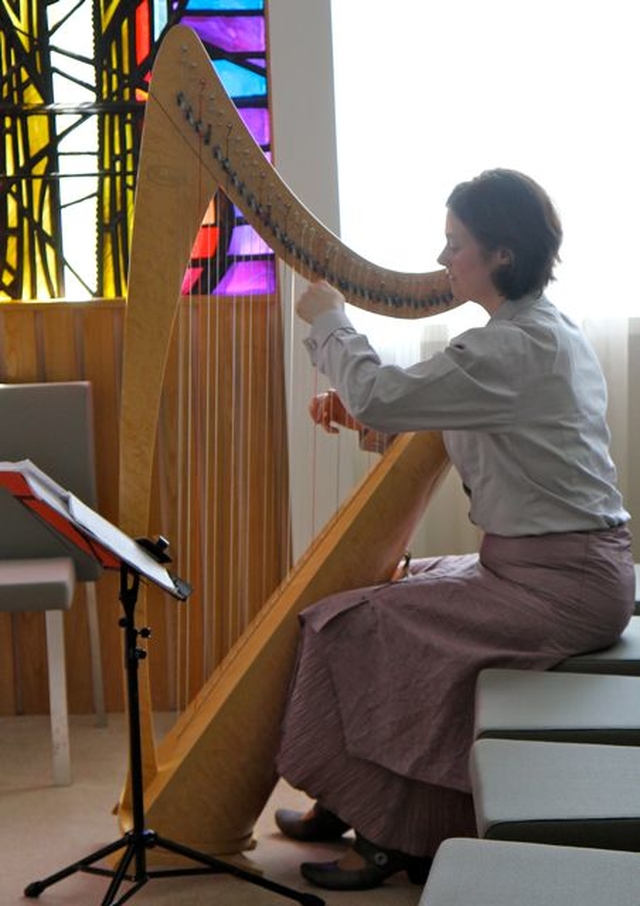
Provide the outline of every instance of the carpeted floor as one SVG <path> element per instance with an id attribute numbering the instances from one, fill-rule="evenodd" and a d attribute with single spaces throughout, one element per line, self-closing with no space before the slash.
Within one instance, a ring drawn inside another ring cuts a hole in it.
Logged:
<path id="1" fill-rule="evenodd" d="M 50 725 L 47 716 L 0 718 L 0 906 L 37 902 L 22 895 L 28 883 L 47 878 L 121 836 L 112 811 L 120 792 L 128 759 L 126 726 L 122 715 L 110 715 L 107 728 L 96 727 L 91 716 L 71 717 L 73 783 L 68 787 L 51 786 Z M 298 865 L 303 860 L 330 860 L 345 850 L 343 845 L 308 846 L 284 839 L 274 827 L 272 815 L 278 805 L 304 809 L 309 802 L 299 793 L 280 783 L 256 828 L 257 848 L 240 857 L 239 863 L 286 887 L 319 896 L 329 906 L 417 906 L 422 888 L 410 884 L 405 875 L 396 875 L 377 890 L 351 893 L 323 891 L 311 887 L 299 876 Z M 225 873 L 173 878 L 152 878 L 126 901 L 131 903 L 182 906 L 274 906 L 297 902 Z M 103 903 L 111 879 L 77 871 L 45 889 L 36 901 L 43 906 L 98 906 Z M 127 882 L 118 889 L 118 899 L 126 894 L 130 886 Z"/>

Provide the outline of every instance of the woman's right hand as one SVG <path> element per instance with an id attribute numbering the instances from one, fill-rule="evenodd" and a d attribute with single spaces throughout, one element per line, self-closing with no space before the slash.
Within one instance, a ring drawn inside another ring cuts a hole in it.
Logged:
<path id="1" fill-rule="evenodd" d="M 362 428 L 359 422 L 348 413 L 335 390 L 329 390 L 313 397 L 309 406 L 310 415 L 315 424 L 319 425 L 327 432 L 333 434 L 339 433 L 339 427 L 344 427 L 354 430 L 358 430 Z"/>
<path id="2" fill-rule="evenodd" d="M 343 295 L 326 281 L 320 280 L 309 284 L 296 303 L 296 312 L 300 318 L 310 324 L 320 315 L 332 310 L 343 311 L 345 300 Z"/>

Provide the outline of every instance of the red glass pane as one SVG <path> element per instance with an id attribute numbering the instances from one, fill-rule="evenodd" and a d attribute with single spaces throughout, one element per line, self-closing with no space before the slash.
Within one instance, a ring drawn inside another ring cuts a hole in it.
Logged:
<path id="1" fill-rule="evenodd" d="M 204 225 L 200 230 L 193 247 L 191 255 L 193 259 L 211 258 L 215 253 L 218 246 L 219 236 L 219 231 L 218 227 L 209 225 Z"/>
<path id="2" fill-rule="evenodd" d="M 151 13 L 149 7 L 149 0 L 142 0 L 136 10 L 135 16 L 136 22 L 135 36 L 136 48 L 136 60 L 139 63 L 148 58 L 151 46 Z"/>
<path id="3" fill-rule="evenodd" d="M 181 290 L 183 295 L 189 295 L 193 286 L 198 280 L 203 272 L 203 268 L 190 266 L 187 270 L 184 277 Z"/>

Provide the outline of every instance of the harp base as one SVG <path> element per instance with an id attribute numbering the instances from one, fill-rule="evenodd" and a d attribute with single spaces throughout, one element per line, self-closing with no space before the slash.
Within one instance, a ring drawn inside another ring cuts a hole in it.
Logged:
<path id="1" fill-rule="evenodd" d="M 219 835 L 209 838 L 202 836 L 197 838 L 191 838 L 186 834 L 180 834 L 179 838 L 183 846 L 216 858 L 230 859 L 242 865 L 245 860 L 244 854 L 256 850 L 258 843 L 252 831 L 243 836 Z M 119 808 L 114 811 L 118 819 L 118 828 L 123 836 L 131 832 L 133 825 L 132 817 L 130 811 Z M 157 848 L 149 856 L 149 864 L 159 866 L 176 865 L 175 857 Z M 159 828 L 157 833 L 162 835 L 167 822 L 155 822 L 152 815 L 150 823 Z M 247 864 L 251 864 L 250 871 L 260 874 L 261 870 L 247 860 Z M 162 776 L 162 766 L 158 773 Z M 182 865 L 183 861 L 179 860 L 177 864 Z"/>
<path id="2" fill-rule="evenodd" d="M 148 638 L 150 634 L 147 629 L 138 630 L 135 625 L 135 611 L 140 581 L 139 573 L 123 562 L 120 569 L 120 597 L 125 615 L 119 622 L 124 631 L 125 659 L 129 724 L 130 767 L 131 775 L 133 828 L 118 839 L 43 879 L 32 882 L 23 890 L 26 898 L 37 898 L 47 888 L 78 872 L 82 872 L 112 878 L 100 906 L 118 906 L 128 900 L 150 880 L 157 878 L 216 873 L 225 873 L 298 902 L 304 906 L 324 906 L 324 900 L 314 895 L 299 892 L 209 855 L 158 835 L 145 825 L 138 677 L 138 662 L 146 656 L 146 651 L 138 647 L 138 637 Z M 182 859 L 191 860 L 196 866 L 149 870 L 147 866 L 147 852 L 157 848 Z M 95 864 L 124 850 L 115 868 L 102 867 Z M 130 885 L 119 897 L 120 887 L 124 884 Z"/>

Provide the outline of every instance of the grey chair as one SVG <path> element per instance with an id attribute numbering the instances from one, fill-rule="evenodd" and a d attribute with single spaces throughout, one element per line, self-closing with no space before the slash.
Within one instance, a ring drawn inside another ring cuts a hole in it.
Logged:
<path id="1" fill-rule="evenodd" d="M 11 612 L 14 644 L 17 651 L 20 628 L 19 612 L 45 611 L 53 758 L 53 779 L 55 784 L 70 783 L 69 735 L 64 642 L 64 612 L 72 603 L 76 581 L 84 583 L 88 623 L 94 707 L 98 724 L 106 723 L 95 584 L 102 570 L 90 556 L 69 547 L 54 533 L 29 512 L 4 489 L 0 489 L 0 610 Z M 0 384 L 0 460 L 13 462 L 28 459 L 94 509 L 97 503 L 91 385 L 87 382 Z M 18 711 L 21 705 L 21 672 L 14 656 L 14 678 Z"/>
<path id="2" fill-rule="evenodd" d="M 639 903 L 640 877 L 640 856 L 634 853 L 510 842 L 463 839 L 450 839 L 440 845 L 418 906 L 543 906 L 635 906 Z"/>

